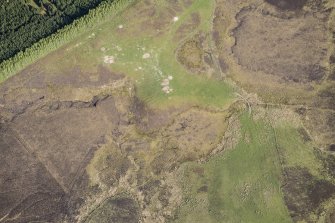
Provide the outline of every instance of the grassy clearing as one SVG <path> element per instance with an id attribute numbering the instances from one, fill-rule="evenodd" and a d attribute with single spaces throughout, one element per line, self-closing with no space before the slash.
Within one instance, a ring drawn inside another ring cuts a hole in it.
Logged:
<path id="1" fill-rule="evenodd" d="M 194 12 L 199 12 L 201 16 L 201 21 L 203 21 L 199 27 L 194 33 L 201 31 L 205 32 L 209 30 L 214 1 L 202 1 L 198 0 L 180 15 L 178 22 L 174 23 L 171 22 L 171 26 L 167 30 L 166 34 L 154 39 L 150 39 L 147 35 L 135 41 L 125 39 L 120 39 L 116 35 L 113 42 L 118 43 L 119 47 L 124 48 L 123 54 L 119 58 L 121 64 L 123 63 L 126 67 L 115 64 L 116 67 L 135 77 L 138 89 L 138 93 L 141 98 L 150 105 L 156 105 L 160 106 L 166 104 L 186 103 L 185 101 L 205 106 L 217 106 L 222 107 L 228 103 L 232 98 L 232 89 L 228 84 L 192 74 L 185 70 L 175 59 L 175 51 L 180 43 L 175 43 L 172 39 L 178 27 Z M 174 92 L 167 96 L 161 89 L 161 80 L 170 74 L 174 78 L 171 82 L 171 87 Z M 145 60 L 141 59 L 142 55 L 146 52 L 150 53 L 151 58 Z M 123 26 L 128 27 L 127 22 Z M 138 72 L 140 67 L 144 69 Z"/>
<path id="2" fill-rule="evenodd" d="M 284 192 L 287 193 L 285 199 L 290 206 L 297 209 L 291 210 L 295 216 L 299 215 L 298 220 L 308 219 L 316 222 L 326 216 L 327 210 L 331 210 L 333 203 L 324 193 L 328 193 L 331 197 L 333 178 L 330 172 L 324 171 L 324 164 L 313 147 L 312 141 L 305 141 L 299 130 L 299 126 L 295 127 L 285 122 L 279 122 L 273 127 L 265 121 L 255 121 L 245 114 L 240 117 L 242 137 L 237 145 L 233 150 L 229 150 L 218 156 L 210 159 L 207 163 L 201 164 L 193 162 L 185 164 L 182 168 L 179 176 L 183 191 L 183 203 L 178 212 L 175 222 L 292 222 L 291 218 L 284 200 Z M 320 219 L 317 210 L 321 210 L 323 214 Z M 282 175 L 284 168 L 286 175 Z M 282 185 L 286 185 L 283 192 Z M 313 188 L 319 188 L 313 192 Z"/>
<path id="3" fill-rule="evenodd" d="M 292 128 L 289 124 L 285 123 L 275 129 L 278 144 L 281 151 L 281 156 L 284 162 L 283 165 L 285 172 L 284 185 L 283 190 L 286 195 L 285 200 L 291 208 L 290 210 L 296 221 L 300 222 L 328 222 L 324 220 L 334 208 L 334 190 L 335 192 L 333 168 L 334 162 L 331 156 L 327 157 L 327 154 L 313 147 L 313 142 L 304 140 L 303 136 L 301 136 L 298 129 Z"/>
<path id="4" fill-rule="evenodd" d="M 211 27 L 211 18 L 214 7 L 214 0 L 209 1 L 195 0 L 192 5 L 176 15 L 180 19 L 174 23 L 172 15 L 164 15 L 165 18 L 157 18 L 158 21 L 162 20 L 162 24 L 161 34 L 157 34 L 158 31 L 151 26 L 147 16 L 138 17 L 136 9 L 130 9 L 116 18 L 107 22 L 102 25 L 83 35 L 65 48 L 65 52 L 54 55 L 53 62 L 49 66 L 44 66 L 50 73 L 54 73 L 60 70 L 64 72 L 72 68 L 74 64 L 82 69 L 93 73 L 98 71 L 97 67 L 101 65 L 109 68 L 114 72 L 121 72 L 132 78 L 137 89 L 138 96 L 149 105 L 155 107 L 159 107 L 184 103 L 206 107 L 214 107 L 225 108 L 233 99 L 233 88 L 228 84 L 222 81 L 213 80 L 203 75 L 199 75 L 193 74 L 185 69 L 182 65 L 177 62 L 175 52 L 180 43 L 174 41 L 173 38 L 178 28 L 195 12 L 199 13 L 201 17 L 201 23 L 197 29 L 192 31 L 189 35 L 193 35 L 199 32 L 208 32 Z M 170 87 L 174 90 L 168 94 L 162 91 L 161 82 L 170 75 L 174 78 L 170 82 Z M 163 7 L 167 7 L 165 1 L 157 1 L 153 7 L 158 13 L 168 11 Z M 104 56 L 114 56 L 115 62 L 111 64 L 105 64 L 103 60 Z M 132 14 L 138 19 L 129 20 Z M 149 54 L 148 58 L 143 58 L 143 54 Z M 143 25 L 148 26 L 141 30 L 139 30 Z M 61 68 L 57 64 L 62 64 Z M 122 25 L 121 29 L 118 27 Z"/>
<path id="5" fill-rule="evenodd" d="M 287 124 L 276 128 L 276 132 L 278 139 L 278 143 L 282 151 L 284 158 L 286 167 L 291 167 L 298 166 L 303 168 L 307 168 L 312 174 L 316 176 L 320 176 L 320 171 L 322 168 L 322 164 L 320 160 L 316 156 L 312 145 L 303 141 L 296 128 L 292 128 Z"/>
<path id="6" fill-rule="evenodd" d="M 178 214 L 178 218 L 176 222 L 278 222 L 291 222 L 280 188 L 281 184 L 281 169 L 276 150 L 275 137 L 271 127 L 265 123 L 260 121 L 256 122 L 246 115 L 241 115 L 242 135 L 242 139 L 234 150 L 228 151 L 222 155 L 211 159 L 208 163 L 202 164 L 191 163 L 186 165 L 182 174 L 184 178 L 183 182 L 185 201 Z"/>

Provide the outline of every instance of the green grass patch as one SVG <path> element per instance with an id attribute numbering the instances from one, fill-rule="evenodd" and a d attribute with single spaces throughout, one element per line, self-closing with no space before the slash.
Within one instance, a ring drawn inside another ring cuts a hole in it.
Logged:
<path id="1" fill-rule="evenodd" d="M 293 167 L 297 166 L 299 167 L 306 168 L 315 176 L 320 176 L 320 172 L 323 167 L 322 166 L 321 160 L 317 158 L 313 147 L 311 143 L 304 142 L 297 129 L 293 128 L 287 124 L 276 128 L 276 132 L 280 149 L 285 162 L 285 167 Z"/>
<path id="2" fill-rule="evenodd" d="M 291 222 L 287 209 L 284 203 L 283 196 L 280 188 L 281 184 L 281 169 L 276 149 L 275 136 L 271 127 L 262 121 L 255 122 L 247 115 L 242 115 L 240 120 L 242 125 L 242 137 L 236 148 L 212 159 L 208 162 L 204 164 L 190 163 L 184 166 L 183 173 L 184 203 L 181 208 L 176 222 L 267 222 Z"/>
<path id="3" fill-rule="evenodd" d="M 177 29 L 181 25 L 195 12 L 200 13 L 202 24 L 192 33 L 194 34 L 200 31 L 206 32 L 210 30 L 210 22 L 214 7 L 214 0 L 208 1 L 196 0 L 192 5 L 180 14 L 178 22 L 174 23 L 172 21 L 165 34 L 151 38 L 151 34 L 145 35 L 145 32 L 139 36 L 128 36 L 114 34 L 109 31 L 103 31 L 98 37 L 103 46 L 111 50 L 104 53 L 116 56 L 116 63 L 111 65 L 112 69 L 121 71 L 133 78 L 136 84 L 138 95 L 141 99 L 151 106 L 156 106 L 160 107 L 168 105 L 174 105 L 185 102 L 207 107 L 210 106 L 223 108 L 233 100 L 233 90 L 231 86 L 223 81 L 213 80 L 205 76 L 193 74 L 185 69 L 182 65 L 177 62 L 175 52 L 180 43 L 176 43 L 173 39 Z M 170 86 L 174 91 L 169 94 L 163 93 L 161 84 L 164 78 L 166 78 L 170 75 L 174 77 L 170 82 Z M 137 23 L 129 23 L 119 18 L 119 20 L 114 22 L 114 27 L 118 24 L 122 24 L 131 30 Z M 150 53 L 150 58 L 144 59 L 141 57 L 146 53 Z M 158 4 L 165 5 L 160 0 Z M 117 48 L 122 49 L 118 53 Z M 104 38 L 108 35 L 108 39 Z"/>
<path id="4" fill-rule="evenodd" d="M 75 66 L 88 73 L 94 73 L 99 71 L 98 66 L 104 66 L 117 73 L 124 73 L 133 80 L 136 87 L 138 96 L 150 106 L 155 107 L 176 106 L 187 103 L 194 105 L 206 107 L 226 108 L 231 103 L 234 98 L 233 89 L 230 85 L 223 81 L 213 80 L 204 75 L 195 74 L 185 69 L 182 65 L 177 62 L 175 53 L 180 43 L 173 40 L 176 30 L 196 11 L 201 17 L 201 23 L 197 29 L 193 30 L 190 34 L 192 35 L 201 31 L 207 33 L 211 27 L 212 14 L 214 9 L 214 0 L 207 1 L 199 0 L 195 0 L 191 6 L 180 11 L 177 15 L 180 19 L 175 23 L 172 16 L 169 23 L 163 30 L 164 33 L 159 35 L 154 34 L 156 31 L 149 25 L 141 31 L 137 30 L 144 23 L 149 23 L 148 17 L 140 17 L 136 19 L 126 19 L 132 14 L 138 13 L 135 9 L 130 8 L 116 17 L 111 17 L 100 25 L 94 28 L 89 28 L 73 41 L 68 44 L 54 54 L 50 56 L 49 62 L 43 64 L 46 73 L 69 73 Z M 170 75 L 174 77 L 170 82 L 170 88 L 174 90 L 167 95 L 162 89 L 162 81 Z M 154 7 L 157 12 L 164 11 L 167 3 L 161 0 L 156 2 Z M 111 64 L 104 63 L 104 56 L 114 56 L 115 62 Z M 145 59 L 142 56 L 147 53 L 151 54 L 149 58 Z M 122 31 L 118 27 L 121 23 L 123 27 Z M 75 31 L 71 31 L 71 38 Z M 56 42 L 56 46 L 61 46 Z M 16 64 L 20 68 L 23 66 Z"/>

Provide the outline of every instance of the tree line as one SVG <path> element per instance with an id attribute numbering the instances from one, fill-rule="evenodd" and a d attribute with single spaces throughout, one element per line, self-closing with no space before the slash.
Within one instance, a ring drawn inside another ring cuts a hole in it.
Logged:
<path id="1" fill-rule="evenodd" d="M 45 38 L 59 29 L 70 23 L 75 19 L 87 14 L 89 10 L 95 7 L 103 1 L 106 0 L 0 0 L 0 25 L 1 23 L 0 32 L 0 62 L 13 56 L 17 53 L 25 49 L 42 38 Z"/>
<path id="2" fill-rule="evenodd" d="M 26 66 L 32 63 L 68 42 L 92 28 L 98 23 L 100 23 L 114 16 L 123 9 L 136 0 L 103 0 L 96 8 L 89 10 L 87 15 L 83 16 L 69 24 L 64 26 L 64 28 L 60 29 L 54 33 L 45 37 L 41 39 L 24 50 L 21 50 L 12 57 L 4 61 L 0 65 L 0 82 L 6 79 L 25 67 Z M 21 38 L 17 37 L 20 41 L 24 41 L 23 37 Z M 68 2 L 72 2 L 71 0 L 67 0 Z M 61 5 L 57 5 L 57 6 L 61 8 Z M 19 22 L 15 23 L 19 25 Z"/>

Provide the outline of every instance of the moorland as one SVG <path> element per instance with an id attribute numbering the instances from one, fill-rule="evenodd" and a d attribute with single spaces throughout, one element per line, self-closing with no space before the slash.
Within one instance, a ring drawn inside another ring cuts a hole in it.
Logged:
<path id="1" fill-rule="evenodd" d="M 119 0 L 104 3 L 66 27 L 2 63 L 0 93 L 0 222 L 224 222 L 321 222 L 330 223 L 335 221 L 335 59 L 335 14 L 333 1 L 285 0 L 153 0 L 133 1 Z"/>

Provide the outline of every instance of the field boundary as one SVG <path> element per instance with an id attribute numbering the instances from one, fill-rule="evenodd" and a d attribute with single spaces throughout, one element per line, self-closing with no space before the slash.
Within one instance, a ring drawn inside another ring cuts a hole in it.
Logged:
<path id="1" fill-rule="evenodd" d="M 129 6 L 138 0 L 108 0 L 100 4 L 94 9 L 89 10 L 88 14 L 83 16 L 78 19 L 74 20 L 71 24 L 67 25 L 53 34 L 47 37 L 42 39 L 35 43 L 30 47 L 18 53 L 14 56 L 0 63 L 0 83 L 4 81 L 14 75 L 18 72 L 23 69 L 30 64 L 35 62 L 39 59 L 43 57 L 67 43 L 68 43 L 95 26 L 97 23 L 101 23 L 113 17 L 118 14 Z"/>

